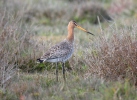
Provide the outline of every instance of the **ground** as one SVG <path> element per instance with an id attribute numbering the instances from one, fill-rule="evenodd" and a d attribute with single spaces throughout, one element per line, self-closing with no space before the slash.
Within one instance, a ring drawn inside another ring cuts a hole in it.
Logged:
<path id="1" fill-rule="evenodd" d="M 1 100 L 70 100 L 91 100 L 89 99 L 98 100 L 137 100 L 137 92 L 136 87 L 137 83 L 136 78 L 137 69 L 136 67 L 137 63 L 136 59 L 137 53 L 137 43 L 136 39 L 137 35 L 136 33 L 137 29 L 137 9 L 136 0 L 116 0 L 96 0 L 98 1 L 91 0 L 87 0 L 83 2 L 80 0 L 62 0 L 58 1 L 50 0 L 45 1 L 43 0 L 1 0 L 0 4 L 0 59 L 0 96 Z M 75 34 L 75 51 L 72 57 L 66 63 L 66 76 L 67 80 L 64 83 L 61 67 L 59 64 L 59 82 L 56 82 L 55 67 L 55 63 L 48 63 L 40 64 L 36 63 L 36 59 L 40 57 L 43 53 L 47 51 L 49 47 L 61 41 L 66 37 L 67 33 L 67 25 L 70 20 L 76 20 L 78 24 L 94 34 L 95 36 L 90 35 L 83 32 L 77 29 L 74 30 Z M 112 19 L 107 20 L 108 16 Z"/>

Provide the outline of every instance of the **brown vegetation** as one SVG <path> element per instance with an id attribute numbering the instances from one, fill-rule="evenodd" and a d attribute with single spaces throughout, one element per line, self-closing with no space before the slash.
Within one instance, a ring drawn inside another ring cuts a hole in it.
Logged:
<path id="1" fill-rule="evenodd" d="M 136 61 L 137 53 L 137 42 L 136 38 L 137 34 L 137 28 L 136 19 L 133 20 L 133 17 L 128 17 L 124 15 L 119 17 L 118 19 L 114 19 L 114 22 L 108 23 L 107 22 L 96 25 L 91 24 L 89 21 L 95 9 L 95 14 L 107 14 L 107 11 L 99 4 L 100 6 L 93 4 L 89 3 L 89 6 L 85 6 L 82 0 L 76 0 L 78 1 L 70 0 L 65 1 L 61 0 L 60 1 L 50 0 L 23 0 L 1 0 L 0 3 L 0 88 L 0 97 L 4 100 L 25 100 L 23 99 L 31 100 L 54 99 L 79 100 L 88 99 L 94 98 L 100 100 L 119 100 L 117 99 L 126 100 L 135 100 L 137 94 L 136 90 L 137 78 L 137 59 Z M 75 29 L 75 51 L 72 58 L 66 64 L 67 68 L 72 67 L 72 71 L 66 71 L 67 73 L 66 77 L 68 83 L 64 84 L 62 80 L 61 69 L 61 65 L 59 69 L 60 74 L 59 79 L 59 83 L 55 82 L 54 68 L 54 64 L 48 63 L 40 64 L 36 64 L 36 59 L 46 51 L 46 50 L 57 42 L 63 40 L 67 33 L 67 24 L 71 18 L 71 21 L 73 18 L 78 20 L 78 24 L 83 24 L 82 26 L 95 34 L 95 37 L 89 36 Z M 96 21 L 100 22 L 102 20 L 96 19 Z M 78 19 L 76 18 L 78 13 L 79 13 Z M 87 4 L 90 0 L 86 0 Z M 80 17 L 84 19 L 79 20 Z M 124 7 L 128 6 L 127 3 Z M 92 7 L 95 8 L 92 11 Z M 119 82 L 115 80 L 121 80 Z M 85 16 L 87 11 L 87 16 Z M 58 7 L 58 3 L 60 4 Z M 112 83 L 109 81 L 113 81 Z"/>

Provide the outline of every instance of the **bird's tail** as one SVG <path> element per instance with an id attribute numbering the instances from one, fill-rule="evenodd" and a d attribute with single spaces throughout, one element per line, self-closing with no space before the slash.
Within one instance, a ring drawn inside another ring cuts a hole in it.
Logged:
<path id="1" fill-rule="evenodd" d="M 38 58 L 37 61 L 37 63 L 43 63 L 45 61 L 40 58 Z"/>

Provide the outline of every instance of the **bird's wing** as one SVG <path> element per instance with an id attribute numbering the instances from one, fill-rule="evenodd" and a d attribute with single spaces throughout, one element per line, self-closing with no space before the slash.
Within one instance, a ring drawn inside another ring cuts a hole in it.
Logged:
<path id="1" fill-rule="evenodd" d="M 70 51 L 66 49 L 64 50 L 58 50 L 57 52 L 51 53 L 49 58 L 47 59 L 52 59 L 61 58 L 65 56 L 67 56 Z"/>
<path id="2" fill-rule="evenodd" d="M 63 57 L 69 53 L 70 52 L 70 48 L 67 42 L 64 41 L 62 42 L 58 44 L 57 44 L 49 49 L 41 58 L 44 59 L 54 59 Z"/>

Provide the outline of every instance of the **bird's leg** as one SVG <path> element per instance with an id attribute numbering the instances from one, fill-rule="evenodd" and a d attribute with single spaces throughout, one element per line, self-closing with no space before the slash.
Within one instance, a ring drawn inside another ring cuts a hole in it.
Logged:
<path id="1" fill-rule="evenodd" d="M 58 62 L 56 62 L 56 80 L 58 83 Z"/>
<path id="2" fill-rule="evenodd" d="M 65 63 L 63 61 L 62 66 L 62 70 L 64 81 L 66 81 L 65 74 Z"/>

